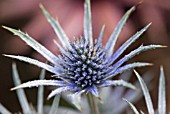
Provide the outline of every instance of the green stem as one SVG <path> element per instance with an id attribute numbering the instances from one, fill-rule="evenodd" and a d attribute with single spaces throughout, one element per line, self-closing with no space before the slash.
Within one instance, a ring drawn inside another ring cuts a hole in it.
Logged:
<path id="1" fill-rule="evenodd" d="M 88 101 L 90 106 L 91 112 L 91 114 L 99 114 L 98 106 L 97 105 L 96 98 L 90 93 L 86 96 L 88 97 Z"/>

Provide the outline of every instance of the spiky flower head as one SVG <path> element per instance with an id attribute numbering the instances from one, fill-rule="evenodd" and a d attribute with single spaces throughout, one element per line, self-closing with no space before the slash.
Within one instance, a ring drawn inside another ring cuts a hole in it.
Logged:
<path id="1" fill-rule="evenodd" d="M 12 89 L 12 90 L 20 88 L 30 87 L 42 85 L 48 85 L 57 86 L 58 88 L 54 90 L 49 94 L 48 99 L 56 95 L 66 91 L 73 91 L 76 93 L 72 95 L 80 95 L 83 93 L 92 93 L 94 96 L 99 97 L 98 89 L 102 87 L 113 85 L 120 85 L 134 89 L 135 87 L 131 84 L 122 80 L 111 80 L 111 78 L 118 74 L 123 72 L 123 71 L 137 67 L 140 67 L 150 65 L 149 63 L 140 62 L 130 63 L 132 64 L 127 64 L 123 66 L 122 65 L 131 58 L 136 55 L 143 51 L 151 49 L 163 47 L 159 45 L 154 45 L 144 46 L 142 45 L 138 48 L 132 51 L 121 59 L 115 62 L 118 58 L 126 49 L 131 44 L 136 40 L 137 40 L 142 33 L 147 30 L 150 25 L 150 23 L 130 38 L 113 54 L 115 44 L 120 33 L 123 27 L 131 13 L 136 9 L 136 5 L 126 12 L 126 13 L 120 21 L 115 29 L 111 35 L 108 41 L 105 46 L 102 45 L 102 41 L 104 30 L 104 25 L 97 40 L 95 42 L 93 39 L 92 32 L 91 15 L 90 0 L 85 0 L 84 11 L 84 36 L 79 39 L 80 40 L 76 39 L 72 42 L 70 42 L 68 37 L 64 32 L 59 23 L 53 18 L 50 15 L 44 8 L 41 4 L 40 6 L 43 13 L 49 22 L 52 26 L 60 41 L 62 46 L 55 41 L 54 42 L 62 54 L 58 55 L 55 55 L 28 35 L 18 30 L 7 27 L 3 27 L 18 36 L 30 46 L 33 48 L 48 60 L 51 64 L 44 63 L 37 60 L 26 57 L 21 56 L 9 55 L 5 55 L 5 56 L 17 59 L 33 64 L 42 68 L 54 74 L 55 80 L 37 80 L 28 82 L 20 85 Z"/>

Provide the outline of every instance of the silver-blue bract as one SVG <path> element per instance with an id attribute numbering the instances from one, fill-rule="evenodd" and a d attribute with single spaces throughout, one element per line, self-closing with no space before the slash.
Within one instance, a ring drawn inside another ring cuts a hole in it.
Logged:
<path id="1" fill-rule="evenodd" d="M 114 30 L 105 46 L 102 45 L 102 40 L 104 32 L 104 26 L 102 29 L 97 41 L 95 43 L 93 40 L 92 32 L 91 15 L 90 0 L 85 0 L 84 21 L 84 36 L 78 40 L 75 40 L 71 43 L 61 27 L 58 21 L 51 17 L 49 13 L 45 9 L 41 4 L 40 6 L 43 13 L 53 28 L 61 44 L 60 46 L 55 40 L 54 42 L 62 54 L 56 55 L 52 53 L 47 49 L 28 35 L 18 30 L 7 27 L 3 27 L 18 36 L 30 46 L 38 52 L 50 62 L 51 64 L 44 63 L 37 60 L 26 57 L 21 56 L 9 55 L 5 55 L 5 56 L 17 59 L 26 62 L 33 64 L 46 70 L 54 74 L 56 78 L 55 80 L 40 80 L 30 81 L 22 84 L 16 87 L 12 88 L 12 90 L 28 87 L 36 87 L 42 85 L 46 85 L 57 86 L 57 88 L 50 93 L 48 97 L 49 98 L 66 91 L 71 91 L 76 92 L 71 96 L 79 96 L 83 93 L 92 93 L 94 96 L 99 97 L 99 88 L 113 85 L 116 86 L 116 85 L 123 86 L 135 89 L 133 85 L 125 81 L 121 80 L 112 80 L 111 78 L 118 74 L 122 73 L 123 71 L 137 67 L 141 67 L 151 65 L 150 63 L 141 62 L 137 62 L 124 65 L 123 64 L 136 55 L 143 51 L 164 47 L 160 45 L 152 45 L 144 46 L 142 45 L 138 48 L 132 51 L 121 59 L 115 62 L 124 51 L 147 30 L 151 23 L 147 25 L 126 41 L 118 50 L 113 53 L 116 41 L 123 27 L 131 13 L 136 9 L 136 5 L 127 11 Z"/>
<path id="2" fill-rule="evenodd" d="M 160 70 L 159 84 L 158 103 L 158 107 L 157 111 L 154 111 L 153 104 L 153 103 L 151 99 L 151 95 L 150 97 L 149 91 L 144 81 L 141 76 L 140 76 L 138 72 L 134 71 L 140 83 L 145 100 L 148 111 L 148 114 L 166 114 L 166 96 L 165 81 L 165 77 L 163 67 L 161 67 Z M 130 106 L 134 113 L 136 114 L 140 114 L 141 111 L 141 114 L 144 114 L 141 110 L 140 113 L 132 103 L 125 99 L 124 99 Z"/>

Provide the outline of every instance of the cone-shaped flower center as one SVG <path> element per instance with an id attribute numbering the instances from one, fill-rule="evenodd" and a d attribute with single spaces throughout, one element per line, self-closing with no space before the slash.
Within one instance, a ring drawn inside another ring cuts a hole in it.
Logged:
<path id="1" fill-rule="evenodd" d="M 72 48 L 71 50 L 67 50 L 67 55 L 63 54 L 62 60 L 65 61 L 60 65 L 63 67 L 65 76 L 79 87 L 84 88 L 82 89 L 90 87 L 94 84 L 97 85 L 101 83 L 107 70 L 105 66 L 106 66 L 107 61 L 106 60 L 106 55 L 102 48 L 101 47 L 96 45 L 93 47 L 89 47 L 89 44 L 82 39 L 79 41 L 75 41 L 71 44 Z"/>

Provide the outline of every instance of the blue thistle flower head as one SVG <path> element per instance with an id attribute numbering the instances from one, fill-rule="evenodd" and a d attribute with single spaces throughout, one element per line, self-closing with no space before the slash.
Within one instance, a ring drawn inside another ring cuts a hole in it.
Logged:
<path id="1" fill-rule="evenodd" d="M 77 95 L 81 95 L 83 93 L 92 93 L 94 96 L 99 97 L 99 88 L 114 85 L 119 85 L 127 87 L 134 89 L 135 87 L 131 84 L 125 81 L 121 80 L 112 80 L 111 78 L 118 74 L 123 72 L 123 71 L 137 67 L 147 66 L 151 63 L 137 62 L 124 65 L 124 63 L 128 61 L 131 58 L 143 51 L 164 47 L 160 45 L 152 45 L 144 46 L 142 45 L 136 49 L 132 51 L 116 62 L 115 62 L 119 57 L 126 49 L 131 44 L 138 39 L 140 35 L 146 31 L 151 24 L 150 23 L 126 41 L 118 50 L 113 53 L 115 44 L 120 33 L 123 27 L 131 13 L 136 9 L 136 6 L 133 7 L 126 12 L 111 35 L 108 41 L 104 47 L 102 44 L 102 40 L 104 32 L 104 25 L 102 28 L 99 36 L 96 41 L 93 40 L 92 31 L 91 15 L 90 0 L 85 0 L 84 9 L 85 7 L 84 14 L 84 36 L 79 39 L 80 40 L 76 39 L 70 43 L 69 39 L 61 27 L 58 21 L 51 17 L 49 13 L 45 9 L 41 4 L 40 6 L 43 13 L 49 22 L 52 26 L 61 44 L 60 46 L 55 40 L 54 42 L 62 54 L 55 55 L 43 46 L 28 35 L 18 30 L 7 27 L 3 27 L 18 36 L 30 46 L 38 52 L 44 57 L 52 64 L 47 64 L 31 58 L 21 56 L 9 55 L 5 55 L 5 56 L 17 59 L 26 62 L 33 64 L 46 70 L 54 74 L 55 80 L 36 80 L 27 82 L 20 85 L 16 87 L 12 88 L 12 90 L 20 88 L 31 87 L 42 85 L 46 85 L 57 86 L 57 88 L 50 93 L 48 97 L 49 98 L 66 91 L 74 91 L 73 96 Z"/>

